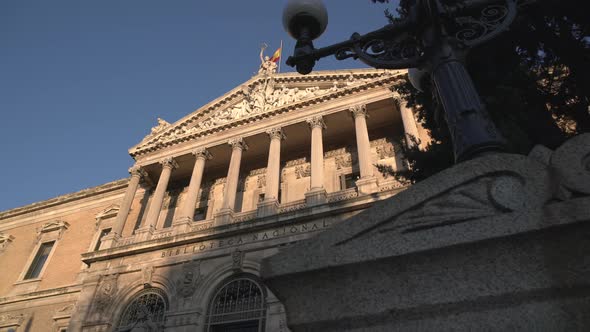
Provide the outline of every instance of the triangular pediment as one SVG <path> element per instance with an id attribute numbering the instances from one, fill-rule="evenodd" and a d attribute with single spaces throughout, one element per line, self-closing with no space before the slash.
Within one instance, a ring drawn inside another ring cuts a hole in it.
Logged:
<path id="1" fill-rule="evenodd" d="M 172 124 L 158 118 L 158 123 L 140 143 L 129 150 L 131 155 L 135 156 L 159 149 L 163 147 L 205 136 L 240 124 L 254 121 L 277 114 L 287 112 L 323 101 L 358 92 L 369 86 L 381 85 L 390 81 L 394 77 L 400 75 L 400 71 L 365 69 L 318 72 L 304 76 L 294 73 L 272 74 L 259 74 L 232 90 Z"/>
<path id="2" fill-rule="evenodd" d="M 100 219 L 104 219 L 116 216 L 118 213 L 120 208 L 118 204 L 113 204 L 108 207 L 100 212 L 95 216 L 95 219 L 99 220 Z"/>

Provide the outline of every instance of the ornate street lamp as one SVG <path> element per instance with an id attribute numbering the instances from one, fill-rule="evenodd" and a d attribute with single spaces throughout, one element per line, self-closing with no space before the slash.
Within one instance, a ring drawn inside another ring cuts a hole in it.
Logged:
<path id="1" fill-rule="evenodd" d="M 417 89 L 421 89 L 422 77 L 430 77 L 437 98 L 445 111 L 445 118 L 451 134 L 456 162 L 467 160 L 487 151 L 503 151 L 504 141 L 489 116 L 463 63 L 467 50 L 495 37 L 508 28 L 515 18 L 518 6 L 533 1 L 502 0 L 414 0 L 407 16 L 372 32 L 362 35 L 354 33 L 349 40 L 315 50 L 312 41 L 321 35 L 325 29 L 328 21 L 327 11 L 321 0 L 289 0 L 283 12 L 283 25 L 290 35 L 297 40 L 294 53 L 285 63 L 304 75 L 311 72 L 317 60 L 333 54 L 338 60 L 350 58 L 359 59 L 370 66 L 383 69 L 398 69 L 409 68 L 410 81 Z"/>

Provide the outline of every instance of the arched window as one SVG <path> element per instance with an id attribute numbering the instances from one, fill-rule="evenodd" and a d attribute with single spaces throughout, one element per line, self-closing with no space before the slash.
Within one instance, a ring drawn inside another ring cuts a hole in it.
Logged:
<path id="1" fill-rule="evenodd" d="M 227 332 L 231 331 L 250 332 L 260 332 L 264 331 L 265 316 L 265 296 L 262 288 L 252 279 L 245 277 L 239 277 L 231 280 L 225 283 L 217 292 L 213 298 L 209 306 L 207 320 L 207 332 Z"/>
<path id="2" fill-rule="evenodd" d="M 163 324 L 165 313 L 168 307 L 168 303 L 167 298 L 163 291 L 156 289 L 147 289 L 137 294 L 124 310 L 118 325 L 117 331 L 131 331 L 135 328 L 144 328 L 148 330 L 158 330 Z"/>

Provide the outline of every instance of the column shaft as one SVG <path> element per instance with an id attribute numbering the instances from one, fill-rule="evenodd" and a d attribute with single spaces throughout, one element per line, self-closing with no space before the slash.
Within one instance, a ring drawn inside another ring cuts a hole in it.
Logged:
<path id="1" fill-rule="evenodd" d="M 193 153 L 196 157 L 195 163 L 187 192 L 187 194 L 182 207 L 179 219 L 183 219 L 191 221 L 193 220 L 195 207 L 197 202 L 199 192 L 202 181 L 206 160 L 210 159 L 210 155 L 205 149 L 201 149 L 194 152 Z"/>
<path id="2" fill-rule="evenodd" d="M 173 168 L 177 167 L 176 162 L 171 158 L 161 161 L 162 167 L 162 171 L 156 187 L 156 189 L 152 197 L 152 201 L 150 206 L 148 212 L 146 219 L 146 225 L 150 228 L 155 228 L 157 224 L 163 201 L 165 193 L 166 192 L 171 173 Z"/>
<path id="3" fill-rule="evenodd" d="M 322 132 L 325 125 L 323 121 L 322 117 L 315 117 L 306 121 L 311 125 L 311 190 L 315 189 L 324 188 L 324 181 L 323 158 L 323 145 Z"/>
<path id="4" fill-rule="evenodd" d="M 418 132 L 416 122 L 413 113 L 411 109 L 405 106 L 405 102 L 398 99 L 398 107 L 399 107 L 403 125 L 406 139 L 406 141 L 409 147 L 413 147 L 415 145 L 411 137 L 412 135 L 417 141 L 420 137 Z"/>
<path id="5" fill-rule="evenodd" d="M 281 141 L 284 137 L 280 128 L 273 129 L 268 132 L 270 139 L 270 143 L 268 160 L 266 176 L 266 183 L 265 200 L 279 200 L 278 193 L 279 195 L 280 163 L 280 155 Z"/>
<path id="6" fill-rule="evenodd" d="M 370 145 L 366 121 L 366 105 L 359 105 L 351 108 L 350 110 L 353 114 L 355 125 L 355 130 L 357 145 L 357 151 L 359 163 L 360 174 L 361 178 L 373 177 L 373 167 L 371 163 Z"/>
<path id="7" fill-rule="evenodd" d="M 122 202 L 118 213 L 113 226 L 112 233 L 117 236 L 121 236 L 127 219 L 141 178 L 141 169 L 138 167 L 134 167 L 129 170 L 131 175 L 125 195 Z"/>
<path id="8" fill-rule="evenodd" d="M 247 148 L 247 146 L 242 139 L 236 139 L 229 142 L 232 147 L 232 151 L 228 173 L 226 181 L 225 189 L 224 194 L 224 200 L 222 206 L 222 210 L 233 210 L 235 203 L 238 182 L 239 178 L 240 164 L 241 163 L 242 151 Z"/>

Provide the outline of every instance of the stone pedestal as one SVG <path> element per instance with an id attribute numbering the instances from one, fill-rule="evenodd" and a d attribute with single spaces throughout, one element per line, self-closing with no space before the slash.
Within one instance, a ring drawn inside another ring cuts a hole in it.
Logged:
<path id="1" fill-rule="evenodd" d="M 102 238 L 101 243 L 99 250 L 111 248 L 116 246 L 118 242 L 121 237 L 116 233 L 111 233 Z"/>
<path id="2" fill-rule="evenodd" d="M 188 217 L 182 217 L 173 221 L 172 226 L 175 231 L 175 234 L 180 234 L 185 233 L 191 230 L 191 226 L 193 222 L 192 218 Z"/>
<path id="3" fill-rule="evenodd" d="M 325 189 L 323 188 L 312 188 L 311 190 L 305 193 L 305 199 L 307 206 L 313 206 L 323 204 L 327 202 L 327 194 Z"/>
<path id="4" fill-rule="evenodd" d="M 145 241 L 151 239 L 152 236 L 154 231 L 154 227 L 150 225 L 148 225 L 138 229 L 135 231 L 135 235 L 136 239 L 135 242 Z"/>
<path id="5" fill-rule="evenodd" d="M 215 226 L 227 225 L 232 223 L 234 219 L 234 212 L 232 209 L 228 208 L 223 208 L 225 209 L 220 209 L 218 213 L 216 214 L 214 218 L 214 222 Z"/>
<path id="6" fill-rule="evenodd" d="M 590 267 L 588 256 L 590 247 L 590 133 L 572 138 L 554 152 L 538 146 L 528 156 L 509 154 L 491 154 L 464 162 L 431 177 L 314 237 L 284 249 L 262 262 L 261 276 L 265 283 L 286 307 L 289 329 L 295 331 L 590 331 Z"/>
<path id="7" fill-rule="evenodd" d="M 361 195 L 365 194 L 369 194 L 377 192 L 378 190 L 377 180 L 375 176 L 370 176 L 372 177 L 368 177 L 362 178 L 356 181 L 356 185 L 359 193 Z"/>
<path id="8" fill-rule="evenodd" d="M 262 202 L 258 204 L 257 211 L 257 217 L 265 217 L 271 215 L 277 214 L 279 206 L 278 200 L 274 199 L 268 199 L 270 200 L 265 200 Z"/>

